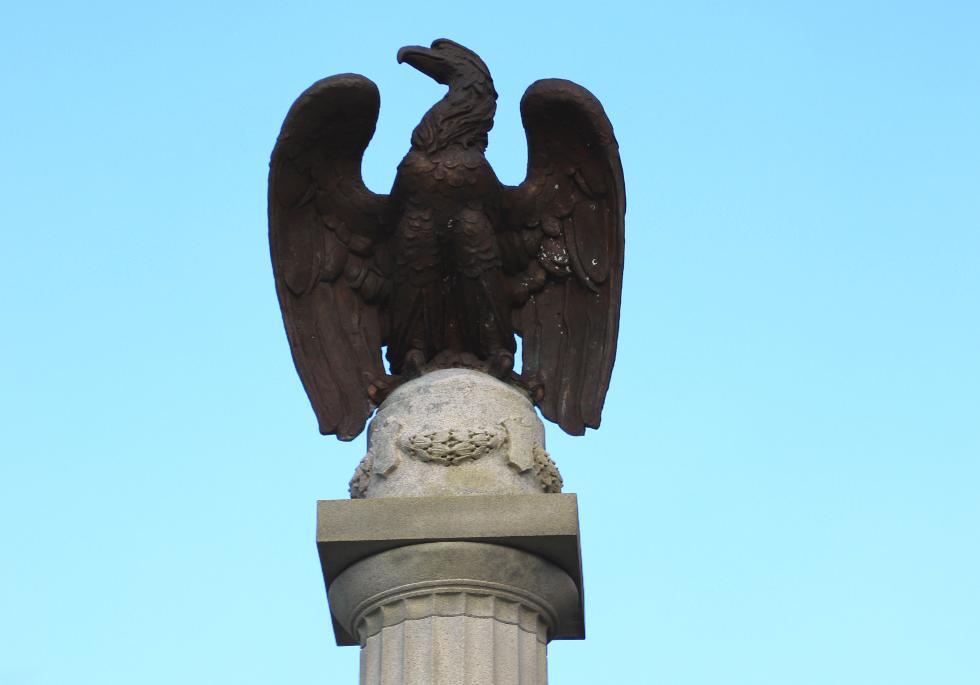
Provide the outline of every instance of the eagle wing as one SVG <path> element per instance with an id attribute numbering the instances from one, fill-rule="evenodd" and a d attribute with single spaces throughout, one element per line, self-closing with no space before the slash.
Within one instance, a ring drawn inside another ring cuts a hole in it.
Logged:
<path id="1" fill-rule="evenodd" d="M 567 80 L 549 79 L 532 83 L 521 100 L 521 113 L 528 141 L 529 159 L 526 179 L 520 186 L 504 188 L 504 205 L 509 231 L 498 237 L 506 270 L 513 274 L 517 310 L 514 324 L 523 341 L 523 378 L 535 391 L 535 397 L 543 415 L 574 435 L 583 434 L 585 427 L 598 428 L 616 352 L 623 268 L 625 195 L 622 167 L 612 127 L 600 103 L 589 91 Z"/>
<path id="2" fill-rule="evenodd" d="M 389 287 L 385 240 L 389 232 L 388 196 L 375 194 L 365 187 L 360 170 L 363 153 L 375 130 L 380 104 L 377 86 L 364 76 L 348 74 L 321 79 L 304 92 L 290 108 L 271 156 L 269 186 L 270 245 L 277 292 L 295 365 L 318 419 L 320 432 L 351 440 L 361 432 L 374 407 L 368 391 L 373 381 L 386 376 L 380 353 L 386 337 L 383 309 Z"/>

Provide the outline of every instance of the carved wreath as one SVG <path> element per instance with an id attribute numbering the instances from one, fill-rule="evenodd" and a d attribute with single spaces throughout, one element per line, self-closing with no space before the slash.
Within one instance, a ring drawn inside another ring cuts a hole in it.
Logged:
<path id="1" fill-rule="evenodd" d="M 448 466 L 456 465 L 464 462 L 478 459 L 499 447 L 506 439 L 497 432 L 490 429 L 449 429 L 415 434 L 407 439 L 406 446 L 412 456 L 422 461 L 439 463 Z"/>

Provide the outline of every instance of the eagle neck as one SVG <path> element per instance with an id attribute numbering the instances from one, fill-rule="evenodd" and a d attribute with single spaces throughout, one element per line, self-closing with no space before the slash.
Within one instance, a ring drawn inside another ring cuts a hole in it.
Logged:
<path id="1" fill-rule="evenodd" d="M 468 148 L 477 148 L 482 152 L 486 150 L 488 132 L 492 128 L 496 102 L 496 94 L 491 83 L 471 83 L 460 86 L 452 85 L 444 97 L 427 112 L 412 134 L 412 148 L 430 155 L 456 145 Z"/>

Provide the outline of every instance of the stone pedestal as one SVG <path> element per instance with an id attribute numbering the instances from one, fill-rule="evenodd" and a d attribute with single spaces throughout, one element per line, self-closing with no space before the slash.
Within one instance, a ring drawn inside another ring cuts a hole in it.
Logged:
<path id="1" fill-rule="evenodd" d="M 516 389 L 476 371 L 455 370 L 430 373 L 397 389 L 382 406 L 369 429 L 369 449 L 351 484 L 352 500 L 318 502 L 317 541 L 337 644 L 361 646 L 361 685 L 542 685 L 547 682 L 547 643 L 552 639 L 584 639 L 581 564 L 576 496 L 559 494 L 561 479 L 544 449 L 543 428 L 529 401 Z"/>

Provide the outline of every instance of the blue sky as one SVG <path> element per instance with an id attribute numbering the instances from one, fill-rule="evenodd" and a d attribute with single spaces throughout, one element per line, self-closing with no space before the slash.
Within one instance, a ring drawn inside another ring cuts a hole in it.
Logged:
<path id="1" fill-rule="evenodd" d="M 500 98 L 488 156 L 504 182 L 519 183 L 527 159 L 516 104 L 533 79 L 558 75 L 584 84 L 602 100 L 620 140 L 627 184 L 627 259 L 620 350 L 601 430 L 574 439 L 549 426 L 549 448 L 581 506 L 589 638 L 551 645 L 551 682 L 783 685 L 974 685 L 980 681 L 980 75 L 980 6 L 969 2 L 499 3 L 479 8 L 459 3 L 8 3 L 0 12 L 0 229 L 3 233 L 0 375 L 0 681 L 6 685 L 356 682 L 356 650 L 334 647 L 313 541 L 315 500 L 342 497 L 365 443 L 321 438 L 290 359 L 272 284 L 264 218 L 268 155 L 290 103 L 314 79 L 354 70 L 378 82 L 382 115 L 363 170 L 371 188 L 386 192 L 417 119 L 442 93 L 437 85 L 394 59 L 397 47 L 447 36 L 478 50 L 492 70 Z"/>

